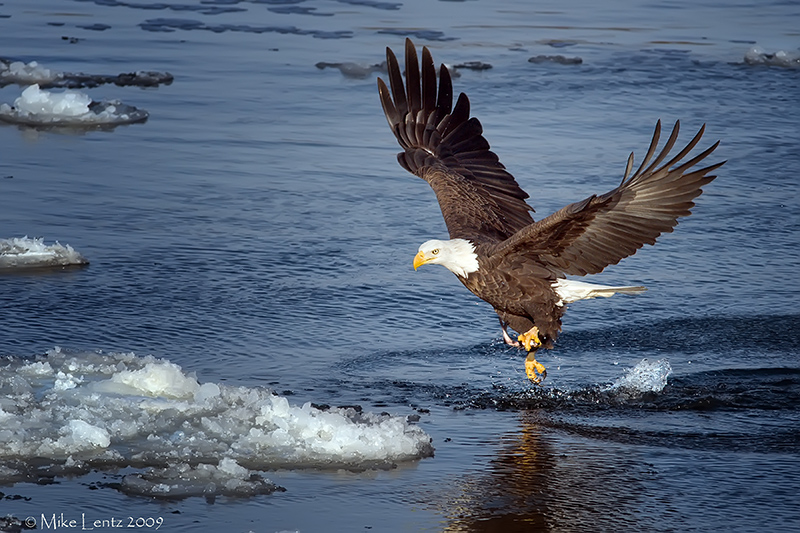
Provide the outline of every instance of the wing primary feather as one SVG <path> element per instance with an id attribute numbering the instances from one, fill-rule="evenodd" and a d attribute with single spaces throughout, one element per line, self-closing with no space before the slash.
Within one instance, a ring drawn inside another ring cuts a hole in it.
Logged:
<path id="1" fill-rule="evenodd" d="M 415 117 L 412 113 L 408 113 L 405 118 L 404 128 L 400 127 L 404 130 L 404 134 L 407 144 L 407 146 L 412 147 L 416 145 L 415 139 L 416 131 Z"/>
<path id="2" fill-rule="evenodd" d="M 650 145 L 646 154 L 640 166 L 634 174 L 634 177 L 640 175 L 654 153 L 660 138 L 661 125 L 661 121 L 662 120 L 658 119 Z"/>
<path id="3" fill-rule="evenodd" d="M 662 150 L 656 158 L 643 173 L 646 175 L 652 173 L 658 166 L 669 154 L 678 138 L 680 127 L 680 121 L 676 121 L 676 122 L 670 135 Z M 669 168 L 669 164 L 668 164 L 663 168 Z"/>
<path id="4" fill-rule="evenodd" d="M 720 141 L 718 141 L 712 145 L 712 146 L 688 161 L 677 167 L 672 171 L 677 172 L 682 172 L 690 168 L 709 155 L 718 147 Z M 673 163 L 672 161 L 669 163 Z"/>
<path id="5" fill-rule="evenodd" d="M 443 116 L 450 114 L 452 110 L 453 89 L 451 76 L 446 66 L 442 64 L 439 71 L 439 87 L 437 99 L 437 107 L 442 115 Z"/>
<path id="6" fill-rule="evenodd" d="M 432 56 L 428 48 L 423 46 L 422 53 L 422 60 L 421 64 L 422 72 L 422 109 L 429 114 L 433 112 L 437 107 L 436 76 L 436 71 Z M 423 123 L 428 121 L 423 119 Z"/>
<path id="7" fill-rule="evenodd" d="M 392 95 L 394 96 L 394 104 L 400 118 L 408 111 L 408 108 L 402 76 L 397 60 L 391 49 L 387 47 L 386 51 L 387 57 L 387 67 Z"/>
<path id="8" fill-rule="evenodd" d="M 624 184 L 631 172 L 634 161 L 634 154 L 635 153 L 631 152 L 628 158 L 625 171 L 620 185 L 621 186 Z"/>
<path id="9" fill-rule="evenodd" d="M 705 130 L 705 123 L 703 125 L 693 139 L 672 159 L 664 165 L 665 168 L 669 168 L 673 165 L 678 162 L 690 152 L 699 142 Z M 718 141 L 709 151 L 704 152 L 707 156 L 719 143 Z M 692 160 L 696 163 L 699 159 L 696 158 Z"/>
<path id="10" fill-rule="evenodd" d="M 706 174 L 714 171 L 723 165 L 728 161 L 726 160 L 719 163 L 714 164 L 704 168 L 697 172 L 702 172 L 702 173 L 707 176 L 704 177 L 709 178 L 713 180 L 717 176 L 711 176 Z"/>
<path id="11" fill-rule="evenodd" d="M 408 101 L 408 111 L 414 113 L 421 108 L 421 98 L 420 91 L 421 89 L 419 65 L 416 51 L 412 42 L 409 38 L 406 38 L 405 46 L 406 46 L 405 54 L 406 66 L 406 97 Z"/>
<path id="12" fill-rule="evenodd" d="M 470 106 L 468 97 L 462 92 L 460 94 L 455 106 L 452 111 L 448 126 L 448 130 L 452 130 L 469 119 Z"/>
<path id="13" fill-rule="evenodd" d="M 399 117 L 391 95 L 389 92 L 388 88 L 381 78 L 378 78 L 377 82 L 378 82 L 379 93 L 383 109 L 387 120 L 391 128 L 393 128 Z"/>

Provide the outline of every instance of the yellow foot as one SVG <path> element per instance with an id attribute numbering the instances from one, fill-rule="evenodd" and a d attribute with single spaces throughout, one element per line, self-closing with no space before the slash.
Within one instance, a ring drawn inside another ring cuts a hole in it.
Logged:
<path id="1" fill-rule="evenodd" d="M 544 366 L 535 359 L 535 352 L 530 352 L 525 361 L 526 376 L 535 384 L 538 384 L 546 378 L 546 370 Z"/>
<path id="2" fill-rule="evenodd" d="M 518 336 L 519 342 L 524 346 L 527 351 L 531 351 L 532 348 L 537 348 L 541 346 L 541 342 L 538 336 L 539 329 L 535 326 L 529 330 L 525 333 Z"/>

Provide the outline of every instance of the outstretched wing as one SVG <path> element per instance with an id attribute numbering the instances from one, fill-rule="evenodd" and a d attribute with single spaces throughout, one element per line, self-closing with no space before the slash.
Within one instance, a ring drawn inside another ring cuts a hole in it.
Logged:
<path id="1" fill-rule="evenodd" d="M 378 84 L 381 101 L 388 122 L 404 152 L 398 154 L 398 161 L 405 169 L 427 181 L 435 192 L 451 238 L 464 238 L 479 242 L 501 242 L 534 221 L 529 213 L 533 210 L 525 201 L 527 195 L 499 161 L 482 134 L 482 126 L 477 118 L 470 118 L 469 99 L 462 92 L 453 108 L 452 103 L 453 92 L 450 74 L 444 64 L 440 67 L 438 92 L 435 66 L 429 50 L 423 46 L 421 70 L 412 40 L 406 38 L 406 74 L 405 87 L 397 60 L 393 52 L 387 47 L 387 64 L 391 92 L 379 77 Z"/>
<path id="2" fill-rule="evenodd" d="M 629 158 L 621 185 L 604 195 L 594 195 L 565 207 L 553 214 L 523 229 L 506 241 L 497 245 L 493 253 L 505 257 L 518 253 L 536 259 L 554 270 L 573 275 L 595 274 L 633 254 L 645 244 L 653 244 L 662 233 L 673 231 L 679 217 L 690 215 L 694 199 L 702 193 L 702 187 L 717 177 L 709 174 L 725 162 L 718 163 L 698 170 L 690 170 L 715 150 L 719 142 L 687 161 L 681 162 L 702 138 L 704 125 L 697 134 L 674 158 L 662 165 L 677 140 L 680 122 L 675 123 L 672 133 L 659 155 L 647 166 L 657 148 L 661 125 L 659 120 L 648 151 L 638 170 L 629 178 L 633 163 L 633 153 Z"/>

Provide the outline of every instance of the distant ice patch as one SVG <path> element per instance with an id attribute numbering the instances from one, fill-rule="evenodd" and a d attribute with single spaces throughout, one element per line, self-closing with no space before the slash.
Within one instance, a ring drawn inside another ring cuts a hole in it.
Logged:
<path id="1" fill-rule="evenodd" d="M 120 125 L 146 121 L 148 113 L 117 101 L 95 102 L 86 94 L 73 90 L 67 90 L 57 93 L 40 89 L 37 83 L 26 88 L 15 101 L 13 107 L 6 104 L 0 104 L 0 120 L 14 124 L 34 126 L 79 126 Z"/>
<path id="2" fill-rule="evenodd" d="M 0 239 L 0 270 L 6 269 L 48 267 L 79 265 L 89 264 L 87 260 L 69 245 L 62 245 L 57 242 L 52 245 L 45 245 L 42 238 L 30 238 L 26 236 L 21 238 Z"/>
<path id="3" fill-rule="evenodd" d="M 376 72 L 381 73 L 385 73 L 387 68 L 385 61 L 378 64 L 372 64 L 368 65 L 351 62 L 319 62 L 315 65 L 318 69 L 333 68 L 338 69 L 346 78 L 364 79 Z"/>
<path id="4" fill-rule="evenodd" d="M 634 367 L 626 371 L 627 372 L 604 390 L 607 391 L 618 391 L 636 394 L 652 392 L 656 393 L 662 391 L 666 385 L 668 376 L 672 373 L 672 368 L 667 359 L 663 359 L 652 361 L 647 359 L 643 359 Z"/>
<path id="5" fill-rule="evenodd" d="M 320 409 L 308 403 L 298 406 L 264 388 L 238 387 L 215 383 L 199 383 L 195 377 L 170 361 L 131 354 L 67 353 L 57 348 L 31 360 L 8 358 L 0 361 L 0 483 L 69 473 L 79 475 L 93 468 L 116 469 L 131 467 L 145 470 L 127 475 L 119 488 L 130 493 L 169 498 L 192 496 L 261 494 L 279 489 L 257 472 L 277 468 L 387 468 L 397 462 L 416 460 L 433 455 L 430 436 L 403 416 L 369 413 L 355 407 Z"/>
<path id="6" fill-rule="evenodd" d="M 43 88 L 51 88 L 55 87 L 76 89 L 96 87 L 105 84 L 113 84 L 119 86 L 155 87 L 161 85 L 170 85 L 175 79 L 169 72 L 141 71 L 122 73 L 115 75 L 103 75 L 79 73 L 61 72 L 44 67 L 36 61 L 26 62 L 5 58 L 0 58 L 0 87 L 13 84 L 24 86 L 36 84 Z"/>
<path id="7" fill-rule="evenodd" d="M 571 57 L 566 57 L 562 55 L 538 55 L 529 58 L 527 62 L 536 64 L 547 63 L 553 63 L 565 65 L 579 65 L 584 61 L 579 56 Z"/>
<path id="8" fill-rule="evenodd" d="M 20 61 L 7 60 L 0 58 L 0 87 L 14 83 L 22 85 L 38 84 L 46 84 L 54 82 L 60 78 L 61 74 L 50 69 L 41 66 L 38 62 L 34 61 L 27 63 Z"/>
<path id="9" fill-rule="evenodd" d="M 778 51 L 774 53 L 767 53 L 764 49 L 759 46 L 754 46 L 745 53 L 744 62 L 750 65 L 758 65 L 775 66 L 787 68 L 800 68 L 800 52 L 796 51 Z"/>

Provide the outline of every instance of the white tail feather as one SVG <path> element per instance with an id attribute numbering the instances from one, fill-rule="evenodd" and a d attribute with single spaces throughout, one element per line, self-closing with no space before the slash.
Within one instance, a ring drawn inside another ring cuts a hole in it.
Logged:
<path id="1" fill-rule="evenodd" d="M 639 294 L 647 289 L 643 286 L 608 286 L 588 283 L 580 281 L 564 279 L 557 279 L 553 286 L 560 298 L 560 305 L 568 304 L 579 300 L 596 298 L 597 297 L 609 297 L 617 293 L 626 294 Z"/>

